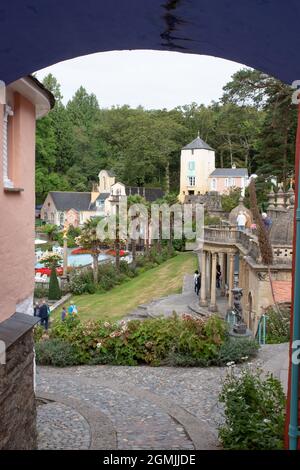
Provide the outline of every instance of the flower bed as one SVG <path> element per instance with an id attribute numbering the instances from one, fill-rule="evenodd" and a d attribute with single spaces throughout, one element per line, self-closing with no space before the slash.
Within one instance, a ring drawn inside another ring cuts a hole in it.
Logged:
<path id="1" fill-rule="evenodd" d="M 147 364 L 154 366 L 164 365 L 197 366 L 219 365 L 222 361 L 230 359 L 238 361 L 243 359 L 241 351 L 237 356 L 224 354 L 224 347 L 228 345 L 227 325 L 219 318 L 214 316 L 204 320 L 196 319 L 189 315 L 185 315 L 181 318 L 175 315 L 169 318 L 150 319 L 142 321 L 136 320 L 128 322 L 111 323 L 93 320 L 82 322 L 77 319 L 68 319 L 63 322 L 59 321 L 54 322 L 46 338 L 42 336 L 41 328 L 37 327 L 35 331 L 37 363 L 44 365 L 52 365 L 56 366 L 90 364 L 104 364 L 127 365 Z M 256 346 L 247 340 L 248 345 L 252 344 L 252 348 L 247 351 L 250 356 L 256 353 Z M 67 365 L 63 350 L 68 357 Z"/>

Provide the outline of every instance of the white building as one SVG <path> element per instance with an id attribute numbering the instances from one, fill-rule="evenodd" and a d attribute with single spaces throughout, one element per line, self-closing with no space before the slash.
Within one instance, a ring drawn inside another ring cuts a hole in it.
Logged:
<path id="1" fill-rule="evenodd" d="M 184 202 L 187 196 L 192 196 L 203 195 L 211 191 L 217 192 L 224 195 L 234 188 L 240 188 L 243 197 L 245 193 L 245 188 L 249 185 L 248 170 L 245 168 L 238 168 L 234 165 L 230 168 L 215 168 L 215 151 L 205 142 L 199 136 L 189 144 L 184 147 L 181 151 L 180 180 L 180 191 L 179 198 L 180 202 Z"/>

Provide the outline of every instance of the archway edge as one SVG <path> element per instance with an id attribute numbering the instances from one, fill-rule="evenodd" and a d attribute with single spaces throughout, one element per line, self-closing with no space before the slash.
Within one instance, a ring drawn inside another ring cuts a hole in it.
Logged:
<path id="1" fill-rule="evenodd" d="M 298 0 L 290 0 L 284 3 L 280 0 L 200 0 L 145 0 L 109 0 L 45 0 L 17 0 L 11 1 L 3 0 L 0 10 L 0 79 L 8 83 L 35 71 L 61 61 L 92 53 L 116 50 L 140 49 L 165 50 L 214 56 L 242 63 L 270 74 L 288 83 L 300 78 L 298 53 L 297 46 L 300 36 L 298 22 L 300 7 Z"/>

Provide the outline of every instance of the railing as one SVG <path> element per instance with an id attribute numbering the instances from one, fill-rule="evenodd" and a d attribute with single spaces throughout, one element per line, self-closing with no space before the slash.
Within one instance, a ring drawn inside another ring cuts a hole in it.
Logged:
<path id="1" fill-rule="evenodd" d="M 245 254 L 253 259 L 256 263 L 261 263 L 261 254 L 257 236 L 248 230 L 246 231 L 239 231 L 234 227 L 214 226 L 204 227 L 204 241 L 208 242 L 212 242 L 217 244 L 238 245 L 242 246 L 245 250 Z M 272 245 L 273 251 L 273 265 L 285 265 L 290 266 L 292 258 L 292 246 Z"/>
<path id="2" fill-rule="evenodd" d="M 210 241 L 218 243 L 233 244 L 235 244 L 238 240 L 238 236 L 239 232 L 235 228 L 229 227 L 205 227 L 204 230 L 204 240 L 206 241 Z"/>
<path id="3" fill-rule="evenodd" d="M 260 346 L 266 344 L 266 331 L 267 315 L 263 314 L 260 318 L 258 323 L 256 335 L 256 338 Z"/>

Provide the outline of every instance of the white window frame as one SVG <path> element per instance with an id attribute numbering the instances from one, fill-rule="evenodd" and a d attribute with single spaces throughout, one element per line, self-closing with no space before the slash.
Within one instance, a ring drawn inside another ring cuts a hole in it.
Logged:
<path id="1" fill-rule="evenodd" d="M 188 176 L 188 186 L 190 187 L 194 187 L 195 185 L 195 176 Z"/>
<path id="2" fill-rule="evenodd" d="M 8 131 L 9 127 L 8 126 L 9 117 L 12 117 L 14 114 L 12 109 L 9 105 L 5 105 L 4 111 L 3 122 L 3 143 L 2 147 L 3 159 L 3 180 L 4 188 L 13 188 L 14 186 L 13 182 L 10 180 L 9 175 L 9 144 L 8 139 L 9 141 Z"/>
<path id="3" fill-rule="evenodd" d="M 217 180 L 216 178 L 212 178 L 211 183 L 211 189 L 212 191 L 216 191 L 217 187 Z"/>

